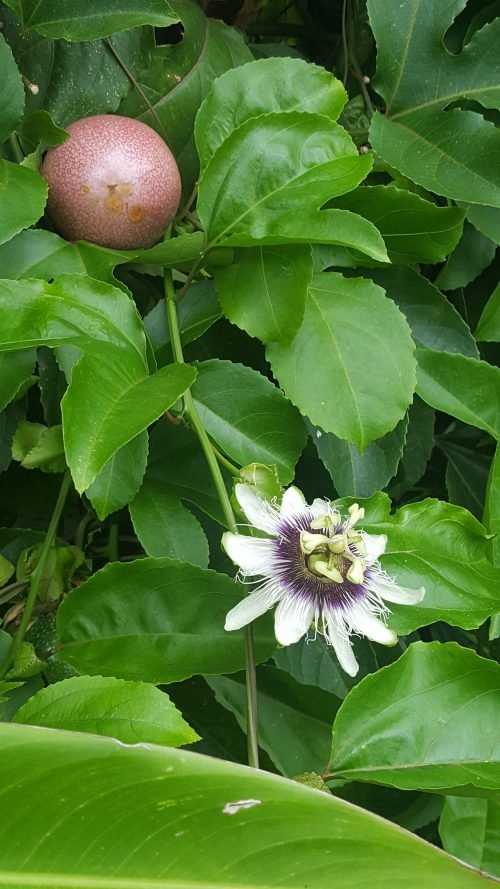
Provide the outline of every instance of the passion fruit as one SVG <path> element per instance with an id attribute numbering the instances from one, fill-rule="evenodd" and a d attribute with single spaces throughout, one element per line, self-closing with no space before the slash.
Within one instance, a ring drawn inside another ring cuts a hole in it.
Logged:
<path id="1" fill-rule="evenodd" d="M 151 127 L 134 119 L 116 115 L 97 115 L 80 119 L 66 127 L 70 137 L 65 143 L 47 152 L 41 171 L 49 185 L 48 212 L 58 231 L 69 240 L 84 239 L 106 247 L 122 249 L 144 248 L 155 244 L 171 222 L 177 210 L 181 194 L 181 179 L 174 156 L 163 140 Z"/>

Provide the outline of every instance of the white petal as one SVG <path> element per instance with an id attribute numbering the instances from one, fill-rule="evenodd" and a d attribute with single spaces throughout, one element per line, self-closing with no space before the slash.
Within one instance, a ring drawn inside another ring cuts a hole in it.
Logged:
<path id="1" fill-rule="evenodd" d="M 275 613 L 275 632 L 276 638 L 280 644 L 285 645 L 293 644 L 306 634 L 311 624 L 314 617 L 314 604 L 298 599 L 293 599 L 287 596 L 279 604 Z"/>
<path id="2" fill-rule="evenodd" d="M 279 516 L 269 503 L 259 497 L 251 487 L 244 484 L 240 483 L 235 485 L 235 494 L 239 504 L 249 521 L 254 527 L 272 534 L 276 533 L 279 520 Z"/>
<path id="3" fill-rule="evenodd" d="M 222 538 L 222 545 L 229 558 L 247 575 L 264 575 L 272 573 L 272 549 L 273 543 L 270 539 L 253 538 L 225 531 Z"/>
<path id="4" fill-rule="evenodd" d="M 285 491 L 283 495 L 281 507 L 281 516 L 289 516 L 304 513 L 306 506 L 306 501 L 304 496 L 298 488 L 292 486 Z"/>
<path id="5" fill-rule="evenodd" d="M 356 607 L 350 610 L 346 616 L 351 623 L 354 630 L 360 633 L 373 641 L 386 645 L 394 645 L 397 641 L 397 635 L 385 625 L 382 621 L 370 614 L 364 608 Z"/>
<path id="6" fill-rule="evenodd" d="M 377 560 L 385 551 L 387 544 L 387 535 L 379 535 L 363 533 L 363 541 L 366 549 L 367 557 L 367 562 L 370 564 Z"/>
<path id="7" fill-rule="evenodd" d="M 327 629 L 325 626 L 325 634 L 328 640 L 334 649 L 340 665 L 345 672 L 352 677 L 356 676 L 359 670 L 359 665 L 354 655 L 352 647 L 348 637 L 332 629 L 330 624 Z"/>
<path id="8" fill-rule="evenodd" d="M 226 617 L 225 626 L 225 630 L 231 631 L 240 629 L 250 623 L 270 609 L 281 596 L 281 591 L 277 588 L 271 590 L 266 586 L 258 589 L 245 598 L 229 611 Z"/>
<path id="9" fill-rule="evenodd" d="M 326 501 L 319 498 L 315 498 L 310 507 L 311 515 L 312 513 L 313 518 L 318 518 L 329 513 L 331 509 L 330 504 Z"/>
<path id="10" fill-rule="evenodd" d="M 417 589 L 413 589 L 402 587 L 388 579 L 384 578 L 383 576 L 379 577 L 375 574 L 370 580 L 368 584 L 368 588 L 376 593 L 382 598 L 393 603 L 413 605 L 421 602 L 425 595 L 425 587 L 421 587 Z"/>

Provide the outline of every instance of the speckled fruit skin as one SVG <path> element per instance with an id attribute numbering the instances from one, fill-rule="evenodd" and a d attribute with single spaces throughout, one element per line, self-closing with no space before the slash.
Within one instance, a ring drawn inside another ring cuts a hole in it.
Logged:
<path id="1" fill-rule="evenodd" d="M 41 171 L 49 185 L 48 212 L 58 231 L 69 240 L 84 239 L 109 248 L 131 249 L 151 246 L 157 242 L 176 214 L 181 194 L 181 179 L 175 159 L 166 144 L 152 128 L 137 120 L 115 115 L 97 115 L 81 119 L 66 127 L 70 137 L 65 143 L 47 152 Z"/>

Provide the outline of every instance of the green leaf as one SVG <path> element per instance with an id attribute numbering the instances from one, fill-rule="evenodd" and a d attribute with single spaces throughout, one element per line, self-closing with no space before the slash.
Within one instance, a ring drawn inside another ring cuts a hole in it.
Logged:
<path id="1" fill-rule="evenodd" d="M 271 58 L 252 62 L 244 66 L 226 73 L 216 80 L 211 91 L 202 104 L 196 117 L 195 138 L 202 168 L 206 167 L 207 163 L 225 139 L 239 126 L 251 118 L 272 112 L 299 111 L 321 114 L 332 120 L 337 119 L 347 99 L 347 94 L 340 81 L 324 69 L 300 59 Z"/>
<path id="2" fill-rule="evenodd" d="M 192 284 L 187 293 L 178 304 L 177 314 L 182 346 L 186 345 L 202 336 L 221 316 L 220 308 L 216 297 L 213 279 L 206 279 Z M 155 353 L 155 357 L 159 366 L 170 363 L 173 359 L 164 299 L 161 299 L 144 319 L 144 327 Z"/>
<path id="3" fill-rule="evenodd" d="M 417 349 L 417 391 L 421 398 L 433 407 L 487 432 L 497 439 L 500 437 L 500 369 L 482 361 L 456 354 L 440 353 L 425 349 Z"/>
<path id="4" fill-rule="evenodd" d="M 272 658 L 279 669 L 289 674 L 301 684 L 320 688 L 340 699 L 344 699 L 354 685 L 358 683 L 362 677 L 370 673 L 374 673 L 382 667 L 394 661 L 402 652 L 401 642 L 390 648 L 375 644 L 366 638 L 353 637 L 353 649 L 360 668 L 356 677 L 351 677 L 341 668 L 333 647 L 327 644 L 323 637 L 319 636 L 313 643 L 305 638 L 294 644 L 277 650 Z"/>
<path id="5" fill-rule="evenodd" d="M 147 742 L 175 747 L 196 742 L 200 737 L 185 721 L 166 693 L 142 682 L 129 682 L 111 677 L 84 676 L 70 678 L 51 685 L 39 691 L 17 711 L 13 721 L 17 723 L 42 726 L 109 736 L 127 743 Z"/>
<path id="6" fill-rule="evenodd" d="M 295 465 L 306 442 L 306 430 L 299 414 L 286 400 L 280 390 L 259 373 L 242 365 L 227 361 L 212 360 L 196 364 L 197 378 L 192 391 L 200 418 L 207 432 L 228 455 L 242 466 L 253 462 L 276 465 L 282 483 L 287 485 L 293 478 Z"/>
<path id="7" fill-rule="evenodd" d="M 380 561 L 385 571 L 404 587 L 415 588 L 424 585 L 426 592 L 423 601 L 412 607 L 391 605 L 390 625 L 401 635 L 438 620 L 469 629 L 480 626 L 488 617 L 500 610 L 500 571 L 493 566 L 488 556 L 488 538 L 482 525 L 465 509 L 445 502 L 429 499 L 403 506 L 394 515 L 390 515 L 390 502 L 385 495 L 376 495 L 364 504 L 367 510 L 365 528 L 369 533 L 386 534 L 388 539 L 386 550 Z"/>
<path id="8" fill-rule="evenodd" d="M 11 578 L 15 571 L 15 566 L 7 559 L 0 553 L 0 586 L 4 586 L 10 578 Z"/>
<path id="9" fill-rule="evenodd" d="M 405 414 L 414 390 L 414 370 L 413 345 L 405 319 L 394 304 L 376 284 L 364 279 L 343 278 L 339 273 L 323 273 L 314 277 L 309 293 L 302 326 L 290 346 L 269 345 L 267 352 L 273 371 L 290 400 L 316 425 L 338 437 L 356 444 L 361 452 L 372 441 L 392 430 Z"/>
<path id="10" fill-rule="evenodd" d="M 39 585 L 38 597 L 43 604 L 51 601 L 55 601 L 69 589 L 71 580 L 75 572 L 82 564 L 84 560 L 84 553 L 77 546 L 56 546 L 51 548 L 45 563 Z M 41 543 L 21 553 L 17 565 L 17 580 L 29 580 L 39 565 L 42 548 Z"/>
<path id="11" fill-rule="evenodd" d="M 103 7 L 99 0 L 88 0 L 84 7 L 75 0 L 65 0 L 63 9 L 57 0 L 6 0 L 6 4 L 15 12 L 20 21 L 23 31 L 33 30 L 47 37 L 72 41 L 88 41 L 107 36 L 116 32 L 144 25 L 166 27 L 177 22 L 178 18 L 166 0 L 148 0 L 141 2 L 137 0 L 112 0 Z"/>
<path id="12" fill-rule="evenodd" d="M 482 889 L 485 877 L 392 823 L 340 800 L 273 775 L 191 753 L 164 748 L 122 745 L 106 738 L 18 725 L 1 725 L 0 730 L 0 781 L 5 811 L 20 815 L 2 824 L 0 878 L 5 885 L 66 887 L 72 882 L 82 889 L 115 889 L 122 887 L 169 889 L 188 884 L 195 889 L 205 889 L 223 880 L 227 886 L 270 887 L 287 874 L 288 889 L 300 889 L 314 877 L 314 889 L 343 889 L 362 884 L 373 885 L 375 860 L 378 886 L 401 884 L 401 873 L 407 889 Z M 65 817 L 61 817 L 61 798 L 65 800 Z M 197 837 L 193 855 L 193 836 Z"/>
<path id="13" fill-rule="evenodd" d="M 38 281 L 20 282 L 3 281 L 0 285 L 0 307 L 9 308 L 15 300 L 18 311 L 4 316 L 0 330 L 0 350 L 9 351 L 32 345 L 76 345 L 85 354 L 73 368 L 70 383 L 62 402 L 63 424 L 66 457 L 77 489 L 81 492 L 89 486 L 115 452 L 134 438 L 173 404 L 193 381 L 195 370 L 184 365 L 171 365 L 148 377 L 144 330 L 131 299 L 121 291 L 86 277 L 62 275 L 50 285 Z"/>
<path id="14" fill-rule="evenodd" d="M 166 268 L 171 267 L 179 268 L 186 264 L 191 265 L 202 258 L 205 241 L 205 234 L 199 231 L 185 233 L 161 242 L 150 248 L 139 252 L 134 258 L 135 264 L 157 264 Z"/>
<path id="15" fill-rule="evenodd" d="M 311 250 L 309 245 L 297 245 L 265 246 L 236 250 L 234 260 L 231 265 L 215 269 L 215 282 L 223 312 L 232 323 L 264 342 L 278 342 L 285 345 L 293 339 L 302 322 L 307 293 L 313 274 Z"/>
<path id="16" fill-rule="evenodd" d="M 466 216 L 469 222 L 479 231 L 497 244 L 500 244 L 500 210 L 496 207 L 490 207 L 470 204 L 467 208 Z"/>
<path id="17" fill-rule="evenodd" d="M 101 521 L 111 514 L 131 502 L 142 484 L 146 468 L 148 455 L 148 433 L 144 431 L 118 450 L 108 461 L 85 493 Z"/>
<path id="18" fill-rule="evenodd" d="M 367 275 L 384 288 L 389 296 L 394 300 L 405 316 L 417 345 L 438 351 L 458 353 L 474 358 L 479 357 L 478 349 L 468 326 L 454 307 L 436 287 L 414 269 L 408 267 L 370 270 Z"/>
<path id="19" fill-rule="evenodd" d="M 488 474 L 491 462 L 491 458 L 475 449 L 464 447 L 446 439 L 440 439 L 439 446 L 448 459 L 446 474 L 446 485 L 450 502 L 465 507 L 480 520 L 482 519 Z"/>
<path id="20" fill-rule="evenodd" d="M 157 425 L 150 436 L 150 453 L 145 483 L 154 483 L 161 489 L 167 491 L 181 499 L 192 503 L 220 524 L 225 525 L 225 519 L 213 485 L 213 481 L 197 438 L 193 432 L 185 426 L 162 422 Z"/>
<path id="21" fill-rule="evenodd" d="M 37 173 L 23 166 L 0 159 L 0 245 L 7 241 L 23 229 L 35 223 L 43 213 L 48 193 L 48 186 L 44 179 Z"/>
<path id="22" fill-rule="evenodd" d="M 29 229 L 22 232 L 5 244 L 0 246 L 0 261 L 2 265 L 2 277 L 17 280 L 25 278 L 37 278 L 48 280 L 62 274 L 83 274 L 116 286 L 122 286 L 113 276 L 112 271 L 116 265 L 135 260 L 136 254 L 132 252 L 113 250 L 83 241 L 69 243 L 54 233 L 40 229 Z"/>
<path id="23" fill-rule="evenodd" d="M 201 736 L 201 740 L 196 744 L 195 752 L 234 762 L 246 763 L 248 754 L 246 738 L 233 715 L 216 701 L 214 693 L 203 677 L 193 677 L 180 683 L 170 684 L 168 688 L 170 697 L 189 722 Z"/>
<path id="24" fill-rule="evenodd" d="M 14 399 L 15 399 L 20 389 L 32 375 L 36 360 L 36 353 L 35 349 L 27 349 L 6 354 L 0 354 L 0 406 L 2 409 Z"/>
<path id="25" fill-rule="evenodd" d="M 27 421 L 22 421 L 17 428 L 12 445 L 12 457 L 27 469 L 40 469 L 46 472 L 63 472 L 66 467 L 62 429 L 59 425 L 50 427 Z"/>
<path id="26" fill-rule="evenodd" d="M 404 449 L 408 422 L 405 416 L 391 432 L 387 433 L 384 437 L 373 442 L 360 454 L 356 446 L 340 439 L 331 433 L 324 433 L 319 429 L 312 429 L 311 434 L 319 455 L 329 473 L 339 497 L 348 496 L 369 497 L 377 491 L 382 490 L 396 473 Z"/>
<path id="27" fill-rule="evenodd" d="M 110 563 L 64 599 L 57 612 L 57 629 L 60 642 L 59 657 L 80 672 L 151 682 L 155 684 L 178 681 L 196 674 L 233 672 L 244 667 L 245 657 L 242 631 L 231 633 L 224 631 L 225 614 L 244 596 L 244 589 L 227 576 L 196 566 L 164 558 L 147 558 L 124 564 Z M 276 644 L 271 627 L 272 623 L 268 616 L 255 624 L 257 659 L 264 660 L 272 654 Z"/>
<path id="28" fill-rule="evenodd" d="M 6 407 L 0 414 L 0 472 L 5 471 L 11 463 L 12 455 L 12 442 L 15 431 L 21 420 L 23 420 L 25 415 L 25 410 L 21 404 L 17 402 Z"/>
<path id="29" fill-rule="evenodd" d="M 252 60 L 252 55 L 238 31 L 212 19 L 207 18 L 197 4 L 188 0 L 172 0 L 171 7 L 183 23 L 183 36 L 180 42 L 171 46 L 153 46 L 140 67 L 135 69 L 135 76 L 141 91 L 148 99 L 148 106 L 138 90 L 131 90 L 120 106 L 118 113 L 136 118 L 153 127 L 169 144 L 181 171 L 186 200 L 197 180 L 199 163 L 194 140 L 194 121 L 199 107 L 218 76 L 229 69 Z"/>
<path id="30" fill-rule="evenodd" d="M 355 248 L 377 260 L 386 261 L 387 256 L 381 236 L 371 223 L 343 210 L 319 210 L 326 201 L 357 186 L 368 173 L 372 162 L 369 156 L 360 156 L 353 142 L 343 128 L 321 115 L 301 112 L 270 113 L 245 122 L 227 138 L 215 153 L 202 175 L 199 188 L 198 213 L 212 245 L 219 242 L 235 246 L 251 246 L 256 243 L 275 244 L 294 242 L 343 244 Z"/>
<path id="31" fill-rule="evenodd" d="M 328 763 L 331 740 L 331 724 L 339 703 L 336 698 L 320 689 L 299 684 L 290 676 L 272 666 L 258 668 L 257 675 L 259 723 L 259 745 L 266 751 L 277 768 L 285 775 L 291 777 L 306 771 L 323 772 Z M 243 675 L 240 680 L 223 676 L 207 677 L 207 682 L 215 692 L 217 701 L 233 713 L 242 729 L 246 732 L 246 692 Z"/>
<path id="32" fill-rule="evenodd" d="M 439 824 L 439 834 L 444 848 L 447 852 L 481 871 L 500 877 L 500 801 L 493 799 L 482 799 L 453 796 L 448 796 L 445 801 Z"/>
<path id="33" fill-rule="evenodd" d="M 39 110 L 31 113 L 23 122 L 21 133 L 22 139 L 26 144 L 28 150 L 33 151 L 41 144 L 43 148 L 50 147 L 55 147 L 64 143 L 70 137 L 67 131 L 56 125 L 50 114 L 44 110 Z"/>
<path id="34" fill-rule="evenodd" d="M 500 341 L 500 283 L 495 289 L 489 299 L 481 315 L 475 334 L 477 341 Z"/>
<path id="35" fill-rule="evenodd" d="M 490 469 L 487 486 L 484 511 L 484 523 L 486 527 L 494 536 L 492 543 L 492 554 L 494 564 L 500 567 L 500 448 L 497 444 L 497 448 Z"/>
<path id="36" fill-rule="evenodd" d="M 482 271 L 490 265 L 496 252 L 496 244 L 474 228 L 466 225 L 459 243 L 451 253 L 446 263 L 439 273 L 435 281 L 436 286 L 442 290 L 450 291 L 466 286 L 478 277 Z"/>
<path id="37" fill-rule="evenodd" d="M 455 207 L 439 207 L 415 194 L 390 185 L 362 187 L 334 200 L 335 207 L 356 213 L 372 222 L 380 232 L 386 245 L 391 263 L 407 265 L 417 262 L 434 264 L 443 261 L 456 246 L 461 236 L 465 211 Z"/>
<path id="38" fill-rule="evenodd" d="M 500 99 L 499 81 L 500 65 L 494 51 L 500 32 L 499 19 L 475 32 L 463 50 L 453 55 L 444 45 L 443 36 L 463 7 L 463 0 L 455 0 L 430 8 L 418 0 L 407 0 L 402 7 L 399 0 L 368 0 L 368 10 L 377 45 L 377 76 L 373 84 L 386 103 L 385 115 L 375 112 L 370 129 L 370 140 L 375 150 L 385 161 L 428 190 L 454 199 L 473 203 L 500 206 L 500 177 L 497 160 L 500 154 L 500 136 L 494 124 L 484 119 L 480 112 L 459 109 L 455 104 L 466 99 L 479 103 L 484 108 L 498 108 Z"/>
<path id="39" fill-rule="evenodd" d="M 1 34 L 0 37 L 0 143 L 4 142 L 22 118 L 25 99 L 24 89 L 21 77 L 10 48 Z"/>
<path id="40" fill-rule="evenodd" d="M 336 775 L 355 780 L 386 784 L 404 789 L 449 793 L 460 791 L 464 795 L 487 795 L 500 789 L 500 763 L 496 741 L 500 727 L 500 715 L 496 703 L 500 689 L 500 665 L 456 644 L 424 643 L 412 644 L 397 662 L 364 679 L 351 691 L 338 712 L 333 729 L 332 770 Z"/>
<path id="41" fill-rule="evenodd" d="M 135 532 L 146 553 L 150 556 L 170 558 L 207 568 L 209 561 L 209 552 L 207 540 L 200 524 L 190 511 L 184 507 L 177 496 L 162 488 L 160 483 L 146 480 L 130 505 L 130 513 Z"/>

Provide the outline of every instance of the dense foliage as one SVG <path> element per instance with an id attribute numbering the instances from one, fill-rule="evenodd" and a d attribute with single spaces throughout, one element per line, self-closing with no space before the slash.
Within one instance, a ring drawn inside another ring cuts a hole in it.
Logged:
<path id="1" fill-rule="evenodd" d="M 471 889 L 500 877 L 500 544 L 500 456 L 500 289 L 498 283 L 500 232 L 500 75 L 498 3 L 476 0 L 424 4 L 416 0 L 214 0 L 205 4 L 188 0 L 7 0 L 0 4 L 0 796 L 0 885 L 62 887 L 276 886 Z M 89 115 L 114 113 L 148 123 L 172 149 L 183 179 L 179 211 L 162 240 L 148 249 L 122 250 L 62 238 L 45 210 L 48 188 L 40 169 L 45 150 L 65 143 L 67 124 Z"/>

